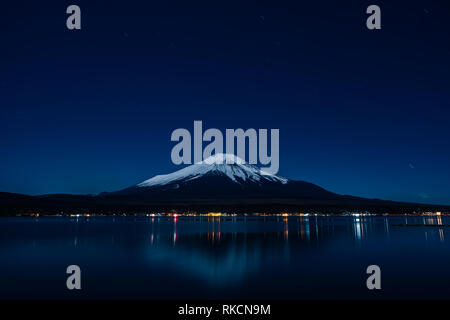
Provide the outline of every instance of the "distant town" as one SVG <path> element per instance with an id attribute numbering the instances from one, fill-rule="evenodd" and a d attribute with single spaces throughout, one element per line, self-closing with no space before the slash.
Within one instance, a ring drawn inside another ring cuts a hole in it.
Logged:
<path id="1" fill-rule="evenodd" d="M 402 216 L 409 215 L 432 216 L 450 216 L 450 212 L 444 212 L 438 211 L 434 212 L 428 211 L 424 212 L 400 213 L 383 213 L 357 212 L 351 212 L 349 211 L 336 214 L 337 213 L 291 212 L 269 213 L 243 213 L 221 212 L 209 212 L 205 213 L 193 212 L 182 212 L 172 211 L 170 212 L 150 212 L 152 213 L 142 212 L 131 213 L 123 212 L 96 213 L 84 212 L 63 212 L 56 214 L 34 212 L 17 214 L 14 216 L 35 217 L 91 217 L 114 216 L 125 216 L 148 217 L 170 217 L 174 218 L 181 217 L 297 217 L 320 216 L 352 216 L 356 217 L 373 216 Z"/>

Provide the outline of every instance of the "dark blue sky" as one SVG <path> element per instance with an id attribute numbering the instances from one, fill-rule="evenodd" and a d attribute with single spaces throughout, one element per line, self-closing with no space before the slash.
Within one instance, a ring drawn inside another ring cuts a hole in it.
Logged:
<path id="1" fill-rule="evenodd" d="M 0 32 L 2 40 L 0 55 L 0 191 L 34 194 L 51 193 L 96 193 L 124 188 L 153 176 L 179 169 L 170 161 L 170 133 L 179 126 L 192 130 L 194 120 L 202 120 L 205 128 L 280 128 L 280 176 L 309 181 L 338 193 L 398 200 L 450 204 L 450 126 L 450 47 L 449 38 L 450 4 L 446 1 L 331 1 L 120 1 L 74 1 L 6 2 L 1 5 Z M 377 3 L 382 9 L 382 30 L 370 31 L 365 27 L 366 7 Z M 82 31 L 66 30 L 66 7 L 71 4 L 80 5 L 82 13 Z"/>

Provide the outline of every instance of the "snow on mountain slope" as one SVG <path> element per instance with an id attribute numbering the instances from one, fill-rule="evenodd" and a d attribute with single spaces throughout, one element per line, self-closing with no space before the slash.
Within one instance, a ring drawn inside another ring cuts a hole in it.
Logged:
<path id="1" fill-rule="evenodd" d="M 206 175 L 224 175 L 236 183 L 240 183 L 246 181 L 260 183 L 265 181 L 278 182 L 284 184 L 288 183 L 288 179 L 267 173 L 255 166 L 246 163 L 243 159 L 231 154 L 224 154 L 220 153 L 212 156 L 200 162 L 187 167 L 172 173 L 164 175 L 158 175 L 137 185 L 139 187 L 150 187 L 161 186 L 177 182 L 182 182 L 196 179 Z"/>

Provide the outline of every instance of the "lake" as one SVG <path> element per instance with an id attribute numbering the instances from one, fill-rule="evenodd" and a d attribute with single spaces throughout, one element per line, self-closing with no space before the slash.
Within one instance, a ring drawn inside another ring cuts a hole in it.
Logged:
<path id="1" fill-rule="evenodd" d="M 307 217 L 98 217 L 32 217 L 0 218 L 0 299 L 245 299 L 285 299 L 450 298 L 450 236 L 449 232 L 450 216 L 317 216 L 311 215 Z M 80 265 L 83 290 L 68 291 L 66 287 L 66 268 L 70 265 Z M 366 286 L 366 267 L 374 264 L 381 267 L 381 290 L 368 290 Z"/>

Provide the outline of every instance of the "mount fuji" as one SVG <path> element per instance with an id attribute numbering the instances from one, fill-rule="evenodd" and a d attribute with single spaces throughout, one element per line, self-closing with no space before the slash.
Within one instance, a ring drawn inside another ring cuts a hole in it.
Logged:
<path id="1" fill-rule="evenodd" d="M 276 175 L 270 174 L 255 166 L 247 163 L 242 159 L 236 156 L 228 154 L 217 154 L 200 162 L 166 175 L 158 175 L 129 188 L 111 193 L 104 193 L 98 196 L 105 198 L 127 197 L 137 202 L 146 201 L 150 199 L 161 201 L 168 201 L 172 203 L 182 201 L 198 202 L 213 201 L 217 203 L 224 200 L 228 202 L 233 201 L 240 204 L 243 200 L 284 199 L 291 199 L 296 197 L 330 199 L 335 198 L 339 196 L 310 183 L 299 181 L 293 181 Z"/>
<path id="2" fill-rule="evenodd" d="M 69 195 L 59 194 L 36 196 L 6 193 L 0 193 L 0 214 L 9 214 L 19 212 L 32 212 L 39 210 L 50 213 L 56 213 L 66 210 L 87 210 L 95 212 L 137 212 L 155 210 L 205 211 L 218 210 L 233 212 L 259 212 L 302 211 L 307 210 L 332 213 L 356 210 L 366 210 L 379 213 L 383 212 L 400 213 L 429 210 L 449 210 L 448 206 L 441 206 L 398 202 L 375 199 L 369 199 L 333 193 L 309 182 L 292 180 L 265 172 L 261 169 L 247 163 L 242 159 L 230 154 L 217 154 L 200 162 L 168 174 L 155 176 L 128 188 L 114 192 L 104 192 L 97 195 Z"/>

